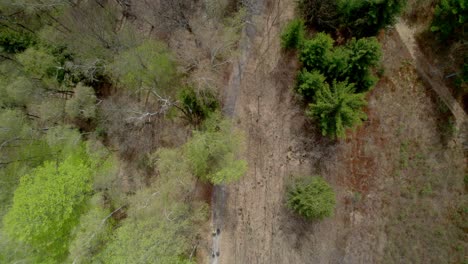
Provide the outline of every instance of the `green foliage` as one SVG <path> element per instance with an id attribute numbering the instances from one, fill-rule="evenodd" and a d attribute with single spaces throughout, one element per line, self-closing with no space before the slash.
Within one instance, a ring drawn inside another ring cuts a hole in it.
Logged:
<path id="1" fill-rule="evenodd" d="M 29 104 L 33 100 L 35 93 L 35 86 L 33 82 L 29 79 L 23 76 L 19 76 L 15 79 L 5 87 L 6 95 L 8 97 L 8 101 L 13 105 L 18 106 L 25 106 Z"/>
<path id="2" fill-rule="evenodd" d="M 356 0 L 338 0 L 338 8 L 341 20 L 341 27 L 348 31 L 352 36 L 361 37 L 367 37 L 376 35 L 378 31 L 386 27 L 395 23 L 397 17 L 403 10 L 406 4 L 406 0 L 372 0 L 368 1 Z"/>
<path id="3" fill-rule="evenodd" d="M 464 33 L 468 19 L 468 0 L 441 0 L 440 3 L 436 7 L 434 13 L 434 18 L 431 27 L 431 31 L 438 33 L 440 38 L 443 40 L 450 38 L 457 39 L 465 39 L 465 35 Z"/>
<path id="4" fill-rule="evenodd" d="M 59 64 L 54 56 L 48 52 L 45 48 L 30 47 L 23 52 L 17 55 L 17 59 L 23 66 L 25 71 L 31 75 L 32 77 L 41 79 L 43 78 L 54 77 L 57 75 Z"/>
<path id="5" fill-rule="evenodd" d="M 194 87 L 187 87 L 179 92 L 178 98 L 181 103 L 181 107 L 182 111 L 189 122 L 195 125 L 199 124 L 208 117 L 208 116 L 219 108 L 219 104 L 217 99 L 215 95 L 209 90 L 201 90 L 195 91 Z"/>
<path id="6" fill-rule="evenodd" d="M 307 71 L 320 71 L 325 77 L 330 85 L 333 80 L 344 81 L 355 84 L 358 92 L 364 92 L 370 90 L 376 82 L 375 77 L 371 74 L 370 69 L 377 66 L 381 56 L 381 48 L 376 38 L 351 39 L 345 46 L 333 47 L 333 39 L 328 35 L 324 33 L 318 33 L 314 38 L 305 41 L 304 47 L 300 50 L 300 60 Z M 303 74 L 299 76 L 299 85 L 303 80 Z"/>
<path id="7" fill-rule="evenodd" d="M 87 163 L 82 151 L 78 150 L 76 154 L 65 159 L 63 163 L 46 162 L 31 173 L 22 177 L 19 185 L 15 192 L 12 207 L 4 218 L 4 225 L 6 233 L 11 237 L 32 247 L 44 261 L 61 260 L 67 252 L 70 232 L 77 223 L 85 202 L 91 189 L 92 170 Z"/>
<path id="8" fill-rule="evenodd" d="M 350 37 L 367 37 L 376 35 L 378 31 L 394 23 L 397 17 L 403 10 L 406 4 L 406 0 L 312 0 L 299 0 L 299 9 L 307 23 L 313 26 L 317 29 L 333 33 L 338 33 Z"/>
<path id="9" fill-rule="evenodd" d="M 298 49 L 303 43 L 305 39 L 305 28 L 304 23 L 301 19 L 296 19 L 292 21 L 283 29 L 283 31 L 281 35 L 281 45 L 283 49 Z"/>
<path id="10" fill-rule="evenodd" d="M 369 91 L 376 84 L 377 79 L 370 70 L 379 64 L 382 53 L 380 45 L 375 37 L 357 39 L 353 38 L 344 45 L 333 48 L 334 42 L 330 35 L 323 33 L 318 33 L 314 38 L 306 40 L 300 49 L 299 59 L 303 67 L 297 77 L 296 91 L 301 95 L 306 102 L 312 102 L 306 114 L 319 122 L 323 135 L 328 135 L 335 139 L 345 137 L 345 130 L 360 124 L 367 117 L 361 108 L 366 105 L 364 92 Z"/>
<path id="11" fill-rule="evenodd" d="M 298 80 L 297 91 L 306 101 L 310 101 L 314 99 L 315 91 L 323 89 L 323 86 L 328 85 L 325 81 L 327 79 L 320 72 L 315 70 L 311 72 L 308 71 L 303 69 L 299 74 L 298 76 Z"/>
<path id="12" fill-rule="evenodd" d="M 134 199 L 139 199 L 147 204 L 135 204 L 134 207 L 141 208 L 141 210 L 130 214 L 121 227 L 116 230 L 112 240 L 97 258 L 102 263 L 143 263 L 180 264 L 194 264 L 187 257 L 190 253 L 193 236 L 196 223 L 203 219 L 205 214 L 200 211 L 194 211 L 187 204 L 181 203 L 173 204 L 164 206 L 159 204 L 151 193 L 142 191 L 138 193 Z"/>
<path id="13" fill-rule="evenodd" d="M 4 51 L 8 53 L 16 53 L 21 52 L 36 43 L 35 37 L 32 33 L 24 31 L 16 31 L 9 28 L 2 28 L 0 31 L 0 51 Z"/>
<path id="14" fill-rule="evenodd" d="M 131 90 L 137 90 L 141 89 L 156 92 L 162 96 L 170 92 L 174 87 L 172 86 L 176 73 L 175 64 L 164 44 L 153 40 L 149 40 L 138 46 L 122 53 L 117 56 L 111 66 L 111 75 L 115 76 L 119 83 Z"/>
<path id="15" fill-rule="evenodd" d="M 190 196 L 195 180 L 190 171 L 189 166 L 181 153 L 181 149 L 160 149 L 154 156 L 159 173 L 158 179 L 151 187 L 143 189 L 130 199 L 129 205 L 128 218 L 123 221 L 122 226 L 116 230 L 110 242 L 97 258 L 101 263 L 194 263 L 187 258 L 192 250 L 198 236 L 197 225 L 206 219 L 207 209 L 205 205 L 194 202 Z"/>
<path id="16" fill-rule="evenodd" d="M 95 117 L 96 113 L 96 96 L 93 88 L 84 85 L 80 83 L 74 90 L 74 94 L 72 98 L 67 101 L 65 106 L 65 110 L 68 115 L 73 118 L 90 119 Z"/>
<path id="17" fill-rule="evenodd" d="M 334 190 L 330 186 L 323 178 L 317 176 L 315 177 L 307 177 L 298 179 L 289 189 L 287 193 L 287 203 L 288 207 L 300 215 L 309 220 L 322 219 L 333 215 L 334 208 L 336 203 Z"/>
<path id="18" fill-rule="evenodd" d="M 327 63 L 330 55 L 330 52 L 333 47 L 334 42 L 330 35 L 320 32 L 315 35 L 314 38 L 310 39 L 304 41 L 304 44 L 300 50 L 299 59 L 306 69 L 313 69 L 322 70 Z"/>
<path id="19" fill-rule="evenodd" d="M 372 37 L 371 38 L 353 39 L 346 44 L 346 48 L 349 52 L 348 66 L 345 75 L 350 83 L 355 83 L 358 92 L 365 92 L 371 89 L 376 84 L 376 78 L 370 73 L 370 69 L 377 66 L 382 55 L 381 51 L 381 47 L 376 38 Z M 345 81 L 342 76 L 341 81 Z"/>
<path id="20" fill-rule="evenodd" d="M 239 159 L 245 148 L 243 144 L 244 137 L 242 133 L 234 129 L 230 120 L 224 119 L 218 114 L 214 114 L 204 122 L 204 131 L 194 131 L 193 136 L 183 148 L 193 174 L 203 180 L 208 181 L 214 184 L 220 184 L 229 183 L 237 180 L 244 175 L 247 169 L 247 164 L 245 160 Z"/>
<path id="21" fill-rule="evenodd" d="M 74 238 L 71 243 L 69 251 L 70 252 L 69 259 L 75 263 L 91 263 L 95 254 L 98 253 L 109 239 L 112 231 L 113 220 L 111 217 L 111 212 L 107 209 L 104 208 L 104 202 L 101 194 L 95 194 L 88 205 L 89 211 L 82 215 L 79 221 L 79 225 L 73 230 L 72 235 Z"/>
<path id="22" fill-rule="evenodd" d="M 348 84 L 345 82 L 334 82 L 332 86 L 325 85 L 323 89 L 316 91 L 315 102 L 309 105 L 309 110 L 305 113 L 318 121 L 323 135 L 334 137 L 344 138 L 346 129 L 359 125 L 367 118 L 365 113 L 363 112 L 362 107 L 366 105 L 365 94 L 361 93 L 355 93 L 353 85 Z"/>

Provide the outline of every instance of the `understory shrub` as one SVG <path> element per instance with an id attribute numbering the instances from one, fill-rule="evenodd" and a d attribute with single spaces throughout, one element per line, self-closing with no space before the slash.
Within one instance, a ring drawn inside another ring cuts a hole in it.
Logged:
<path id="1" fill-rule="evenodd" d="M 282 35 L 281 36 L 281 47 L 284 49 L 295 49 L 299 48 L 302 44 L 305 38 L 305 28 L 303 20 L 299 19 L 295 19 L 289 23 L 283 31 Z"/>

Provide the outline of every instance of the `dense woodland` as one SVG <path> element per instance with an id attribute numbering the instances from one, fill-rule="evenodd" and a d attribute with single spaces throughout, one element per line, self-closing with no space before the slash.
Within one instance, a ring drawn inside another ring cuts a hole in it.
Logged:
<path id="1" fill-rule="evenodd" d="M 252 10 L 251 1 L 181 0 L 166 1 L 46 0 L 0 0 L 0 220 L 0 263 L 196 263 L 196 249 L 210 215 L 210 206 L 195 193 L 195 186 L 229 184 L 242 177 L 248 168 L 244 135 L 229 117 L 223 116 L 221 94 L 224 74 L 235 57 L 246 18 Z M 336 140 L 344 139 L 348 130 L 360 125 L 365 119 L 366 94 L 373 89 L 380 76 L 381 47 L 375 35 L 393 25 L 406 6 L 404 0 L 341 1 L 299 0 L 297 18 L 285 27 L 281 37 L 282 52 L 295 54 L 301 66 L 294 89 L 306 105 L 304 112 L 326 137 Z M 289 207 L 311 221 L 333 215 L 335 200 L 332 188 L 320 177 L 306 177 L 294 183 L 285 195 Z M 436 41 L 464 42 L 468 16 L 468 2 L 463 0 L 442 0 L 436 7 L 432 25 L 428 30 Z M 465 96 L 468 78 L 468 63 L 459 64 L 455 84 Z M 192 47 L 176 41 L 185 38 Z M 170 36 L 177 34 L 185 37 L 177 39 Z"/>

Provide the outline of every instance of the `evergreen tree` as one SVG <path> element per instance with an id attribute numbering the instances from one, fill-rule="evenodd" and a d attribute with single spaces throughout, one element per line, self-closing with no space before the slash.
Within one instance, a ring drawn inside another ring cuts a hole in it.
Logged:
<path id="1" fill-rule="evenodd" d="M 367 118 L 365 113 L 363 112 L 362 107 L 366 105 L 365 94 L 361 93 L 355 93 L 353 85 L 348 84 L 345 82 L 334 82 L 332 86 L 326 86 L 316 92 L 315 102 L 309 105 L 309 110 L 305 113 L 318 121 L 323 135 L 342 138 L 345 137 L 345 133 L 346 129 L 359 125 Z"/>
<path id="2" fill-rule="evenodd" d="M 465 39 L 465 32 L 468 20 L 468 0 L 441 0 L 441 2 L 437 5 L 434 13 L 434 17 L 430 31 L 438 33 L 440 38 L 443 40 L 450 38 L 457 39 Z"/>
<path id="3" fill-rule="evenodd" d="M 302 63 L 307 70 L 323 70 L 328 63 L 330 52 L 333 47 L 334 40 L 328 34 L 320 32 L 314 36 L 314 38 L 306 40 L 300 51 L 299 58 Z"/>

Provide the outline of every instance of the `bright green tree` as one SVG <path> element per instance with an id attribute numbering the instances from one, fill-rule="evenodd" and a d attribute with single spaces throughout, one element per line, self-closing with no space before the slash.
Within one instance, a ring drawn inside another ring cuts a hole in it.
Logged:
<path id="1" fill-rule="evenodd" d="M 334 208 L 336 203 L 334 190 L 330 186 L 323 178 L 317 176 L 315 177 L 307 177 L 296 180 L 289 188 L 287 192 L 287 206 L 300 215 L 309 220 L 322 219 L 333 215 Z"/>
<path id="2" fill-rule="evenodd" d="M 5 231 L 11 238 L 31 246 L 37 253 L 42 262 L 52 262 L 59 261 L 66 256 L 68 249 L 70 232 L 77 223 L 92 187 L 92 170 L 83 157 L 80 150 L 76 150 L 76 154 L 68 157 L 62 163 L 46 162 L 31 173 L 22 177 L 19 185 L 14 194 L 12 207 L 4 218 L 3 222 Z"/>
<path id="3" fill-rule="evenodd" d="M 193 131 L 193 137 L 188 141 L 184 147 L 184 152 L 187 158 L 193 174 L 203 180 L 208 181 L 214 184 L 220 184 L 229 183 L 237 180 L 246 173 L 247 167 L 247 162 L 240 158 L 245 148 L 244 143 L 244 135 L 233 127 L 230 120 L 223 119 L 220 114 L 214 114 L 204 122 L 204 131 Z"/>
<path id="4" fill-rule="evenodd" d="M 322 89 L 317 91 L 315 97 L 316 98 L 315 102 L 309 105 L 309 108 L 306 113 L 310 117 L 315 119 L 318 121 L 323 135 L 334 137 L 345 138 L 345 133 L 347 128 L 351 128 L 361 124 L 367 117 L 362 108 L 366 105 L 365 94 L 363 93 L 355 93 L 355 90 L 353 86 L 344 82 L 334 82 L 332 86 L 326 86 Z"/>

